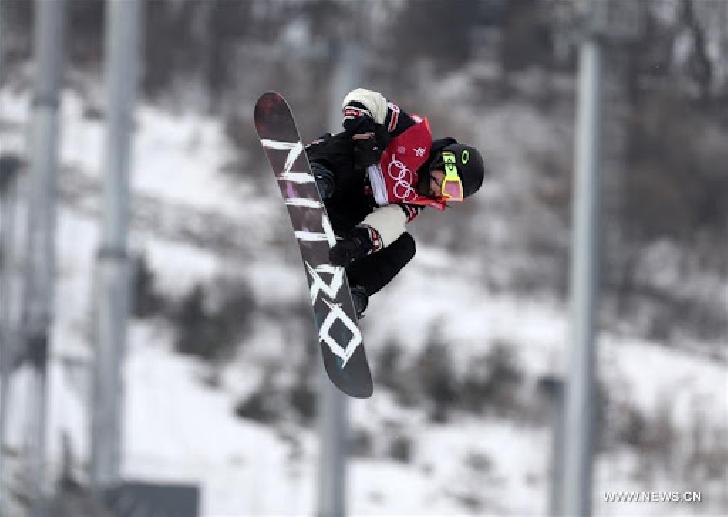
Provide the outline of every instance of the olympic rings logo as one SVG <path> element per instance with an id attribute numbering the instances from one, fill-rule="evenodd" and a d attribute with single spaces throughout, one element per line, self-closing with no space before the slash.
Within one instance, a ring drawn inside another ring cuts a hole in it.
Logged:
<path id="1" fill-rule="evenodd" d="M 404 163 L 396 159 L 395 155 L 393 155 L 387 169 L 387 173 L 395 182 L 392 191 L 393 195 L 398 199 L 405 201 L 417 195 L 413 186 L 412 187 L 413 179 L 412 172 L 406 167 Z"/>

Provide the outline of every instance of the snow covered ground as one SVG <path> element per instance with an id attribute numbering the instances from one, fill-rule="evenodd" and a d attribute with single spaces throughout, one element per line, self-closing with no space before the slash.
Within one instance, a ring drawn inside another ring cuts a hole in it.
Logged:
<path id="1" fill-rule="evenodd" d="M 161 318 L 132 322 L 124 371 L 126 381 L 123 473 L 127 478 L 200 483 L 203 514 L 208 517 L 268 515 L 311 515 L 315 512 L 317 443 L 315 430 L 287 417 L 271 426 L 234 417 L 234 408 L 241 395 L 253 390 L 261 378 L 260 358 L 286 354 L 292 345 L 270 319 L 259 322 L 236 360 L 224 368 L 219 388 L 203 382 L 207 369 L 199 361 L 173 353 L 174 330 Z M 376 388 L 372 400 L 351 402 L 352 427 L 370 430 L 373 437 L 372 453 L 350 461 L 348 506 L 352 515 L 544 515 L 548 509 L 550 446 L 550 429 L 490 415 L 455 414 L 446 425 L 430 423 L 423 407 L 402 408 L 388 389 Z M 305 280 L 296 263 L 256 246 L 287 224 L 281 204 L 267 195 L 251 200 L 255 184 L 218 172 L 232 155 L 219 121 L 194 114 L 171 114 L 145 105 L 138 110 L 132 180 L 135 196 L 152 196 L 161 205 L 187 206 L 236 220 L 250 238 L 249 260 L 222 256 L 211 250 L 137 228 L 131 238 L 133 249 L 146 253 L 158 288 L 168 296 L 180 297 L 195 283 L 226 275 L 247 278 L 260 304 L 279 303 L 305 297 Z M 433 320 L 451 348 L 457 372 L 464 369 L 469 358 L 486 353 L 495 343 L 507 343 L 530 383 L 541 375 L 562 373 L 566 357 L 567 311 L 551 298 L 525 299 L 506 292 L 490 293 L 481 278 L 478 256 L 465 260 L 447 292 L 433 298 L 427 282 L 451 273 L 449 255 L 441 249 L 422 245 L 413 263 L 372 304 L 364 323 L 368 354 L 375 358 L 386 341 L 395 339 L 412 358 L 427 341 Z M 58 277 L 51 371 L 50 462 L 58 470 L 64 432 L 70 438 L 80 476 L 88 459 L 88 408 L 93 259 L 98 242 L 97 222 L 92 213 L 66 203 L 60 207 L 58 222 Z M 702 446 L 728 436 L 728 366 L 639 339 L 624 339 L 605 331 L 600 338 L 600 375 L 614 401 L 632 404 L 649 418 L 668 404 L 668 420 L 684 433 L 675 443 L 693 451 L 696 418 L 704 422 L 708 433 Z M 643 464 L 631 448 L 600 455 L 595 471 L 595 515 L 672 515 L 728 512 L 728 487 L 710 481 L 694 487 L 668 468 L 640 478 Z M 99 179 L 102 161 L 103 122 L 83 117 L 84 100 L 69 90 L 62 96 L 61 173 Z M 29 101 L 28 93 L 0 90 L 0 152 L 23 151 Z M 698 505 L 604 503 L 601 496 L 605 490 L 689 490 L 704 491 L 704 502 Z M 395 461 L 387 451 L 393 436 L 406 437 L 411 445 L 408 461 Z M 23 432 L 16 429 L 10 439 L 20 441 Z M 83 201 L 98 207 L 98 198 Z"/>

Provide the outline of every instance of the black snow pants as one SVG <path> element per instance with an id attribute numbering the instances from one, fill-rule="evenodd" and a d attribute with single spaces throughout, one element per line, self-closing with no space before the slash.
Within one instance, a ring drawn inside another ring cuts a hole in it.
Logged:
<path id="1" fill-rule="evenodd" d="M 326 135 L 307 146 L 306 150 L 310 161 L 319 163 L 333 172 L 335 179 L 335 190 L 333 195 L 324 202 L 334 230 L 337 236 L 344 237 L 369 214 L 375 209 L 376 205 L 370 191 L 366 172 L 363 168 L 355 166 L 353 142 L 350 135 L 344 132 L 334 135 Z M 416 251 L 415 241 L 409 233 L 405 232 L 389 246 L 353 262 L 346 269 L 350 286 L 362 286 L 369 296 L 376 293 L 389 283 L 414 256 Z"/>

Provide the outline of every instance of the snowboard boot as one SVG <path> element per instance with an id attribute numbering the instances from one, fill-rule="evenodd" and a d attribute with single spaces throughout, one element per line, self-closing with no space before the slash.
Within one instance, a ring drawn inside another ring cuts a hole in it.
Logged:
<path id="1" fill-rule="evenodd" d="M 362 319 L 364 316 L 363 314 L 366 309 L 368 305 L 368 296 L 365 289 L 360 286 L 353 286 L 350 290 L 355 311 L 358 319 Z"/>

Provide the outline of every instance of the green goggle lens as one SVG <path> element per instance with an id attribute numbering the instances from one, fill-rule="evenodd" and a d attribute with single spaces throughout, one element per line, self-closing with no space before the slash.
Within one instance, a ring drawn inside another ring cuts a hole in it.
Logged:
<path id="1" fill-rule="evenodd" d="M 458 173 L 456 155 L 451 152 L 447 151 L 442 153 L 443 165 L 444 165 L 445 177 L 443 178 L 441 190 L 444 198 L 454 201 L 463 201 L 463 185 Z"/>

